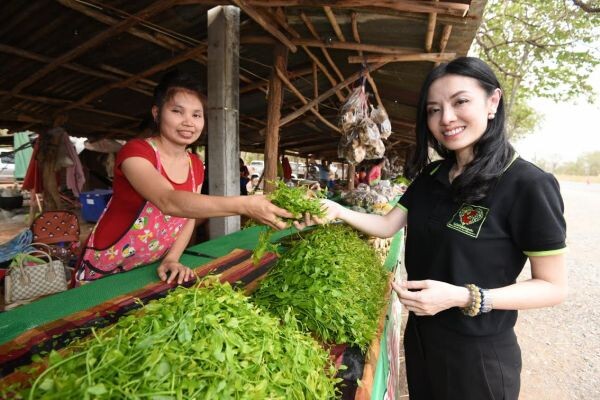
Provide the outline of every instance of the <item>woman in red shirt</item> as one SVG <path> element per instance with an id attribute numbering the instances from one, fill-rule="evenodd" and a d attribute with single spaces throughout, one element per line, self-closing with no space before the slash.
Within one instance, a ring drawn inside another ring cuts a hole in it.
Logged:
<path id="1" fill-rule="evenodd" d="M 197 82 L 190 78 L 175 71 L 164 76 L 155 90 L 152 111 L 157 134 L 148 139 L 132 139 L 122 149 L 116 157 L 112 199 L 90 235 L 81 258 L 76 276 L 78 282 L 91 281 L 113 273 L 121 272 L 162 259 L 157 271 L 161 280 L 171 282 L 176 279 L 179 284 L 192 278 L 193 272 L 178 261 L 189 241 L 195 225 L 194 219 L 227 216 L 242 214 L 275 228 L 282 229 L 285 225 L 278 217 L 291 218 L 292 214 L 274 205 L 262 196 L 246 197 L 242 196 L 228 197 L 200 195 L 204 174 L 203 162 L 194 154 L 188 152 L 187 147 L 198 139 L 204 127 L 204 97 Z"/>
<path id="2" fill-rule="evenodd" d="M 384 164 L 384 160 L 383 158 L 379 160 L 378 160 L 376 164 L 370 169 L 367 179 L 368 179 L 368 183 L 370 186 L 374 186 L 380 182 L 381 178 L 382 169 Z"/>

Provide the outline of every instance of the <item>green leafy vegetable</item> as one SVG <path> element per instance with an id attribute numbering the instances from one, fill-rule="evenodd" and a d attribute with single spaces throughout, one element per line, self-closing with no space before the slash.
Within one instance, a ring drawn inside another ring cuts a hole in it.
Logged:
<path id="1" fill-rule="evenodd" d="M 271 193 L 268 196 L 272 203 L 287 210 L 296 216 L 294 219 L 284 219 L 289 225 L 293 221 L 302 218 L 305 212 L 318 217 L 325 217 L 325 212 L 321 207 L 320 199 L 325 197 L 324 193 L 317 191 L 311 191 L 307 186 L 289 187 L 282 181 L 277 181 L 275 190 Z M 278 245 L 271 243 L 271 238 L 275 230 L 271 228 L 268 228 L 259 234 L 259 240 L 252 257 L 255 265 L 259 262 L 266 252 L 273 252 L 278 253 Z"/>
<path id="2" fill-rule="evenodd" d="M 326 225 L 318 227 L 305 235 L 283 255 L 252 297 L 257 304 L 279 316 L 286 314 L 289 307 L 304 327 L 315 334 L 321 340 L 327 343 L 344 343 L 357 345 L 365 351 L 376 334 L 379 316 L 385 304 L 385 294 L 387 287 L 388 277 L 374 249 L 361 239 L 355 231 L 346 225 Z"/>
<path id="3" fill-rule="evenodd" d="M 57 352 L 50 355 L 48 368 L 19 392 L 0 391 L 1 398 L 58 399 L 242 399 L 329 399 L 337 397 L 335 371 L 327 352 L 312 338 L 299 330 L 296 320 L 290 315 L 285 316 L 284 323 L 248 302 L 248 298 L 228 285 L 209 280 L 204 282 L 207 287 L 178 288 L 166 297 L 150 303 L 140 310 L 122 318 L 114 325 L 94 332 L 92 337 L 72 343 L 60 357 Z"/>

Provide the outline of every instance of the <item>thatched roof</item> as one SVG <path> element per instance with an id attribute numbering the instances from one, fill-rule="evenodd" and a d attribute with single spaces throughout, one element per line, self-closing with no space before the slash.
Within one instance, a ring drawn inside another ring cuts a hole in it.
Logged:
<path id="1" fill-rule="evenodd" d="M 0 129 L 44 131 L 64 115 L 68 120 L 63 124 L 72 136 L 130 138 L 139 135 L 142 123 L 149 114 L 152 89 L 167 69 L 175 67 L 194 73 L 206 81 L 207 10 L 218 4 L 238 5 L 242 11 L 240 25 L 240 146 L 242 150 L 262 152 L 267 114 L 267 86 L 272 70 L 274 42 L 284 43 L 289 48 L 287 78 L 298 93 L 287 87 L 281 112 L 283 118 L 362 69 L 361 63 L 388 62 L 371 74 L 370 90 L 375 93 L 371 101 L 376 105 L 380 100 L 390 116 L 394 132 L 387 146 L 401 148 L 414 143 L 413 130 L 419 85 L 436 62 L 467 53 L 480 22 L 486 0 L 425 1 L 409 0 L 267 1 L 137 0 L 39 0 L 33 1 L 5 0 L 0 4 Z M 281 128 L 281 146 L 300 153 L 334 154 L 337 147 L 337 113 L 349 89 L 343 88 L 318 104 L 318 113 L 306 112 Z M 314 87 L 314 69 L 318 88 Z"/>

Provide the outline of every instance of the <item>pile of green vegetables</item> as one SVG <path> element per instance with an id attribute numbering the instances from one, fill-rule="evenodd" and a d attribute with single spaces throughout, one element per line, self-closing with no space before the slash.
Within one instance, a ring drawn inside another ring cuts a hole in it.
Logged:
<path id="1" fill-rule="evenodd" d="M 140 399 L 328 399 L 337 397 L 335 371 L 326 351 L 309 336 L 299 331 L 297 323 L 289 314 L 284 315 L 283 322 L 257 308 L 242 293 L 234 291 L 228 284 L 222 285 L 211 279 L 206 287 L 178 288 L 165 298 L 151 302 L 138 311 L 121 319 L 112 326 L 95 332 L 91 338 L 71 344 L 61 357 L 56 351 L 50 354 L 48 367 L 29 388 L 11 394 L 10 398 L 51 399 L 113 399 L 117 398 Z"/>
<path id="2" fill-rule="evenodd" d="M 320 199 L 326 197 L 321 191 L 311 191 L 307 186 L 289 187 L 282 181 L 277 181 L 275 190 L 268 195 L 268 197 L 272 203 L 291 212 L 296 217 L 293 219 L 284 219 L 290 226 L 294 220 L 300 219 L 307 213 L 319 217 L 325 217 L 325 212 L 321 207 Z M 275 230 L 271 228 L 267 228 L 259 233 L 259 238 L 258 243 L 253 253 L 253 261 L 256 265 L 266 252 L 273 252 L 277 253 L 278 245 L 271 242 L 271 238 Z"/>
<path id="3" fill-rule="evenodd" d="M 388 275 L 374 249 L 361 239 L 353 229 L 346 225 L 325 225 L 303 234 L 304 238 L 293 245 L 281 258 L 252 297 L 255 303 L 279 316 L 285 315 L 290 307 L 301 324 L 325 343 L 343 343 L 356 345 L 365 351 L 377 334 L 378 319 L 385 304 Z"/>

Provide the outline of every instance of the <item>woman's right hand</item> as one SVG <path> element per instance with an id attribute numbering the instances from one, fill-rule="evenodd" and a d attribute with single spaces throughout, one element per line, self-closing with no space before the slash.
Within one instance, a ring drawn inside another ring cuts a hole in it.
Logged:
<path id="1" fill-rule="evenodd" d="M 312 226 L 318 224 L 325 224 L 333 221 L 340 218 L 344 209 L 342 205 L 327 199 L 322 199 L 321 202 L 322 208 L 325 212 L 325 217 L 320 217 L 314 216 L 307 213 L 305 214 L 303 222 L 294 222 L 294 226 L 298 229 L 301 230 L 308 226 Z"/>
<path id="2" fill-rule="evenodd" d="M 284 229 L 289 226 L 280 218 L 292 218 L 296 217 L 290 212 L 271 203 L 265 196 L 254 195 L 252 196 L 244 196 L 246 203 L 246 210 L 244 214 L 262 224 L 264 224 L 276 229 Z"/>

